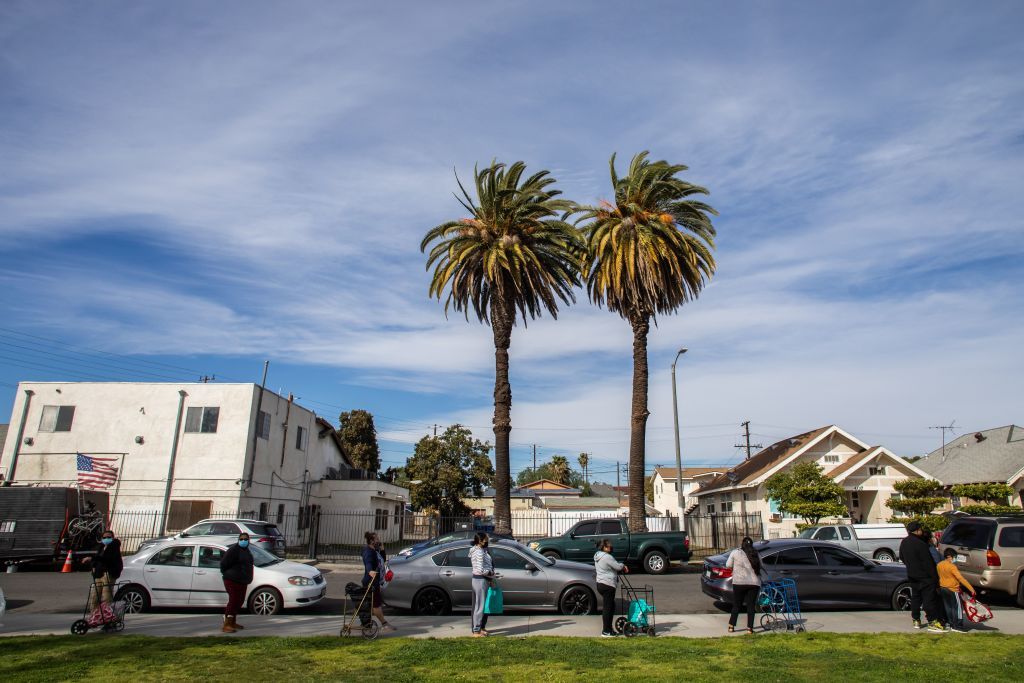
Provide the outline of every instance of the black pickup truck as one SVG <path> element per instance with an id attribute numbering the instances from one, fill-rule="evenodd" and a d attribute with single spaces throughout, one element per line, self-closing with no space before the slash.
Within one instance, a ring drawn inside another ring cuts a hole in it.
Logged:
<path id="1" fill-rule="evenodd" d="M 631 533 L 624 518 L 585 520 L 577 523 L 561 536 L 542 538 L 529 542 L 529 547 L 545 556 L 579 562 L 592 562 L 599 542 L 603 539 L 609 539 L 613 545 L 613 555 L 618 561 L 631 566 L 641 566 L 647 574 L 663 574 L 668 568 L 671 561 L 687 562 L 690 558 L 689 540 L 685 531 Z"/>

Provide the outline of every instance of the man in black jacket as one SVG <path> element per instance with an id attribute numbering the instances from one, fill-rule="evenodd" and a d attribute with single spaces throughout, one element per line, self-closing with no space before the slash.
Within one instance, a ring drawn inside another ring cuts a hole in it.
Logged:
<path id="1" fill-rule="evenodd" d="M 901 561 L 906 566 L 912 592 L 910 605 L 914 628 L 921 628 L 921 608 L 923 604 L 928 621 L 928 630 L 932 632 L 944 632 L 944 613 L 940 605 L 938 595 L 938 575 L 935 562 L 931 555 L 928 542 L 924 539 L 924 530 L 918 521 L 912 521 L 906 525 L 908 534 L 901 543 L 899 552 Z"/>
<path id="2" fill-rule="evenodd" d="M 112 588 L 123 571 L 123 564 L 120 541 L 114 537 L 113 531 L 105 530 L 102 534 L 99 548 L 95 556 L 92 560 L 92 574 L 94 581 L 94 589 L 91 595 L 89 608 L 90 612 L 97 607 L 97 597 L 108 604 L 113 602 Z"/>
<path id="3" fill-rule="evenodd" d="M 249 549 L 249 534 L 241 533 L 236 544 L 231 545 L 225 552 L 220 561 L 220 567 L 224 584 L 228 597 L 222 631 L 228 633 L 233 633 L 245 627 L 237 623 L 237 615 L 245 598 L 248 586 L 253 580 L 254 559 Z"/>

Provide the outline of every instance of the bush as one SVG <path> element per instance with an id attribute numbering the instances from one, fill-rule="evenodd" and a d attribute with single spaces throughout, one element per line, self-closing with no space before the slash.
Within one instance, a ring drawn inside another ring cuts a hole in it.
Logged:
<path id="1" fill-rule="evenodd" d="M 989 504 L 975 504 L 973 505 L 966 505 L 961 507 L 960 511 L 970 515 L 990 516 L 994 516 L 1010 514 L 1019 514 L 1024 513 L 1023 509 L 1012 506 Z"/>
<path id="2" fill-rule="evenodd" d="M 944 530 L 950 523 L 950 519 L 942 515 L 916 515 L 908 517 L 894 517 L 887 520 L 890 523 L 897 523 L 906 525 L 911 521 L 917 521 L 925 528 L 934 532 Z"/>
<path id="3" fill-rule="evenodd" d="M 907 498 L 923 498 L 932 497 L 942 489 L 942 485 L 937 480 L 929 479 L 907 479 L 893 483 L 893 488 Z"/>
<path id="4" fill-rule="evenodd" d="M 974 484 L 959 484 L 951 487 L 952 494 L 956 496 L 998 505 L 1004 505 L 1008 498 L 1013 495 L 1013 490 L 1009 485 L 997 483 L 978 483 Z"/>

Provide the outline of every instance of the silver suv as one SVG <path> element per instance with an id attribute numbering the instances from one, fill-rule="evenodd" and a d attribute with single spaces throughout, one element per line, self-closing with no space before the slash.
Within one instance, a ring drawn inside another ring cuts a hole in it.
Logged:
<path id="1" fill-rule="evenodd" d="M 940 550 L 944 552 L 946 548 L 953 548 L 956 553 L 954 560 L 964 577 L 979 589 L 1000 591 L 1016 597 L 1017 604 L 1024 608 L 1024 514 L 992 517 L 969 516 L 957 518 L 941 534 Z"/>
<path id="2" fill-rule="evenodd" d="M 240 533 L 249 533 L 250 542 L 279 557 L 284 558 L 286 553 L 286 543 L 276 524 L 250 519 L 205 519 L 174 535 L 145 540 L 139 546 L 139 551 L 174 540 L 199 537 L 224 545 L 235 543 Z"/>

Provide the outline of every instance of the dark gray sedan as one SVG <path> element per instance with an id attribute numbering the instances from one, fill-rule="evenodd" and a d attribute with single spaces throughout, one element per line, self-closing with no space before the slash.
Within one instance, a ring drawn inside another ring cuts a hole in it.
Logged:
<path id="1" fill-rule="evenodd" d="M 909 609 L 910 589 L 905 565 L 897 563 L 885 563 L 863 558 L 837 545 L 828 542 L 799 539 L 782 539 L 755 542 L 767 579 L 787 578 L 796 580 L 799 601 L 802 608 L 880 607 L 902 610 Z M 729 552 L 705 558 L 701 580 L 702 591 L 716 600 L 732 604 L 732 570 L 725 566 Z"/>
<path id="2" fill-rule="evenodd" d="M 555 610 L 567 615 L 585 615 L 597 612 L 595 573 L 594 565 L 547 558 L 514 541 L 494 539 L 489 547 L 498 584 L 503 589 L 505 609 L 539 611 Z M 472 605 L 471 577 L 472 569 L 469 557 L 470 540 L 461 540 L 423 550 L 409 557 L 397 557 L 388 562 L 394 576 L 383 592 L 384 601 L 390 606 L 425 615 L 447 614 L 454 610 L 470 610 Z"/>

